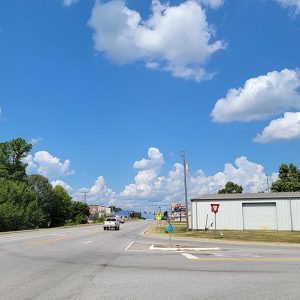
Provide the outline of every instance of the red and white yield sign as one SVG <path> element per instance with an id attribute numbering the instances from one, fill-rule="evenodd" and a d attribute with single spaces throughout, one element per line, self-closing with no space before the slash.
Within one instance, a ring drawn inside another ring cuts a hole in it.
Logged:
<path id="1" fill-rule="evenodd" d="M 218 213 L 218 211 L 220 204 L 210 204 L 211 206 L 211 211 L 216 214 Z"/>

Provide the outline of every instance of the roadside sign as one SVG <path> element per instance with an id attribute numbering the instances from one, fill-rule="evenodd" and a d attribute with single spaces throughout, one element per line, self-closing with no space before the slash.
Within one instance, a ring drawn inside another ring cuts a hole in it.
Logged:
<path id="1" fill-rule="evenodd" d="M 161 212 L 157 212 L 156 215 L 156 220 L 161 220 L 162 218 L 162 213 Z"/>
<path id="2" fill-rule="evenodd" d="M 216 221 L 217 221 L 216 219 L 216 215 L 218 212 L 218 211 L 220 204 L 210 204 L 211 206 L 211 211 L 214 213 L 215 217 L 215 223 L 214 221 L 215 225 L 214 223 L 215 227 L 215 238 L 217 237 L 216 228 L 217 228 Z"/>
<path id="3" fill-rule="evenodd" d="M 211 206 L 211 211 L 216 214 L 218 213 L 218 211 L 220 204 L 210 204 Z"/>
<path id="4" fill-rule="evenodd" d="M 172 225 L 170 223 L 167 227 L 167 231 L 170 233 L 174 231 L 174 229 Z"/>

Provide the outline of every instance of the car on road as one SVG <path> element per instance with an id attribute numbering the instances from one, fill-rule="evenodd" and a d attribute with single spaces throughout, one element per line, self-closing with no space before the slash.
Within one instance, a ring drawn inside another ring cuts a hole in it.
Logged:
<path id="1" fill-rule="evenodd" d="M 119 230 L 120 228 L 120 223 L 118 219 L 114 217 L 109 217 L 111 218 L 107 218 L 104 222 L 104 225 L 103 226 L 104 230 L 108 230 L 114 228 L 112 229 Z"/>
<path id="2" fill-rule="evenodd" d="M 119 217 L 118 220 L 121 224 L 124 224 L 125 222 L 125 218 L 121 217 Z"/>

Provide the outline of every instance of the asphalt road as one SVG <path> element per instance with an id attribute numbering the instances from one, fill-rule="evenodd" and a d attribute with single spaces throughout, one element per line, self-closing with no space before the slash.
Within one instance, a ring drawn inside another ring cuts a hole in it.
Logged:
<path id="1" fill-rule="evenodd" d="M 96 226 L 43 230 L 4 234 L 0 234 L 0 299 L 123 299 L 300 299 L 300 248 L 290 246 L 223 243 L 183 241 L 173 241 L 172 245 L 206 248 L 198 251 L 187 251 L 179 252 L 168 250 L 149 250 L 164 244 L 168 248 L 168 240 L 147 237 L 140 235 L 152 222 L 146 221 L 128 222 L 121 226 L 121 231 L 104 231 L 102 226 Z"/>

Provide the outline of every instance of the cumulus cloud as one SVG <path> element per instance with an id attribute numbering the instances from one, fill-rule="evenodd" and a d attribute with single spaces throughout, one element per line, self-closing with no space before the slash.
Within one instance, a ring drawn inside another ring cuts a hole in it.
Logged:
<path id="1" fill-rule="evenodd" d="M 137 161 L 134 162 L 133 167 L 136 169 L 145 169 L 158 168 L 162 166 L 164 162 L 163 154 L 160 151 L 160 150 L 154 147 L 150 147 L 148 151 L 148 159 L 144 159 Z"/>
<path id="2" fill-rule="evenodd" d="M 84 192 L 87 192 L 87 203 L 93 204 L 104 205 L 112 205 L 114 204 L 117 197 L 117 194 L 111 189 L 106 186 L 105 181 L 103 176 L 99 176 L 95 181 L 93 185 L 89 188 L 82 188 L 72 193 L 74 200 L 83 200 L 84 195 L 83 197 Z"/>
<path id="3" fill-rule="evenodd" d="M 125 203 L 143 204 L 156 203 L 169 203 L 175 201 L 182 201 L 184 197 L 183 192 L 183 165 L 180 163 L 175 163 L 172 169 L 165 175 L 160 175 L 160 168 L 149 168 L 148 164 L 143 164 L 145 169 L 139 170 L 135 178 L 134 183 L 125 186 L 124 190 L 120 194 L 120 199 Z M 228 163 L 224 165 L 224 170 L 212 175 L 207 175 L 201 169 L 188 176 L 188 183 L 189 197 L 193 197 L 199 195 L 217 193 L 219 189 L 223 187 L 229 180 L 243 186 L 245 192 L 253 192 L 266 191 L 267 187 L 267 178 L 262 165 L 249 161 L 246 157 L 242 156 L 235 160 L 235 165 Z M 276 178 L 275 172 L 272 176 Z"/>
<path id="4" fill-rule="evenodd" d="M 254 140 L 255 142 L 266 143 L 283 140 L 298 139 L 300 138 L 300 112 L 286 112 L 283 117 L 271 121 L 269 125 L 265 127 L 262 133 L 257 135 L 257 136 Z"/>
<path id="5" fill-rule="evenodd" d="M 163 155 L 158 148 L 151 147 L 148 151 L 148 157 L 135 162 L 132 166 L 138 170 L 133 182 L 125 186 L 122 192 L 118 193 L 109 188 L 106 184 L 103 176 L 99 176 L 91 186 L 79 189 L 73 189 L 62 180 L 52 180 L 52 186 L 61 185 L 70 193 L 74 200 L 80 201 L 84 201 L 84 192 L 87 192 L 87 203 L 91 204 L 112 205 L 116 205 L 122 207 L 145 207 L 148 205 L 168 205 L 172 202 L 183 201 L 184 197 L 183 176 L 183 165 L 180 163 L 175 163 L 171 169 L 165 174 L 161 174 L 164 162 Z M 194 173 L 190 174 L 187 179 L 188 189 L 188 197 L 190 198 L 201 195 L 217 193 L 220 188 L 224 187 L 228 181 L 232 181 L 244 187 L 244 192 L 258 192 L 267 190 L 267 176 L 262 165 L 249 161 L 246 157 L 242 156 L 235 160 L 234 164 L 230 163 L 226 163 L 223 170 L 212 175 L 207 175 L 200 169 Z M 277 174 L 273 172 L 272 177 L 273 181 L 277 179 Z"/>
<path id="6" fill-rule="evenodd" d="M 204 5 L 205 6 L 209 7 L 213 9 L 216 9 L 222 6 L 225 0 L 198 0 L 199 3 Z"/>
<path id="7" fill-rule="evenodd" d="M 300 11 L 300 0 L 274 0 L 282 6 L 288 8 L 290 8 L 294 13 L 298 14 Z"/>
<path id="8" fill-rule="evenodd" d="M 61 180 L 53 180 L 55 181 L 51 181 L 51 184 L 53 187 L 58 186 L 62 186 L 67 192 L 72 193 L 73 190 L 70 185 L 69 185 L 63 181 Z"/>
<path id="9" fill-rule="evenodd" d="M 78 2 L 80 0 L 63 0 L 63 5 L 67 7 L 72 5 Z"/>
<path id="10" fill-rule="evenodd" d="M 136 197 L 146 197 L 150 196 L 154 192 L 153 188 L 158 182 L 158 176 L 160 169 L 164 162 L 163 154 L 157 148 L 151 147 L 148 151 L 148 159 L 143 159 L 134 162 L 133 167 L 136 169 L 140 169 L 135 177 L 135 183 L 130 184 L 125 186 L 124 190 L 121 193 L 121 197 L 127 198 Z"/>
<path id="11" fill-rule="evenodd" d="M 205 69 L 205 66 L 211 56 L 216 52 L 224 48 L 225 44 L 221 40 L 211 42 L 214 32 L 207 21 L 205 12 L 201 5 L 195 1 L 189 0 L 182 3 L 177 6 L 170 6 L 166 4 L 162 4 L 159 0 L 152 0 L 152 15 L 146 20 L 142 20 L 141 16 L 137 11 L 129 9 L 122 0 L 115 0 L 104 3 L 97 1 L 93 9 L 89 24 L 94 31 L 93 37 L 95 49 L 100 52 L 104 52 L 113 62 L 120 64 L 124 64 L 139 61 L 145 62 L 146 67 L 171 72 L 174 76 L 199 81 L 212 78 L 212 74 Z M 204 1 L 216 8 L 221 1 L 214 1 Z"/>
<path id="12" fill-rule="evenodd" d="M 284 69 L 281 71 L 274 71 L 258 77 L 249 79 L 246 81 L 243 87 L 230 89 L 227 93 L 226 97 L 219 99 L 216 103 L 212 113 L 213 120 L 219 122 L 242 121 L 260 120 L 285 111 L 291 108 L 300 108 L 300 93 L 299 89 L 300 85 L 300 74 L 299 70 Z"/>
<path id="13" fill-rule="evenodd" d="M 60 159 L 52 155 L 46 151 L 39 151 L 33 155 L 35 156 L 29 155 L 23 160 L 28 164 L 27 171 L 30 172 L 36 172 L 47 177 L 51 179 L 74 174 L 75 172 L 71 168 L 71 164 L 70 160 L 66 160 L 63 162 L 60 161 Z"/>

